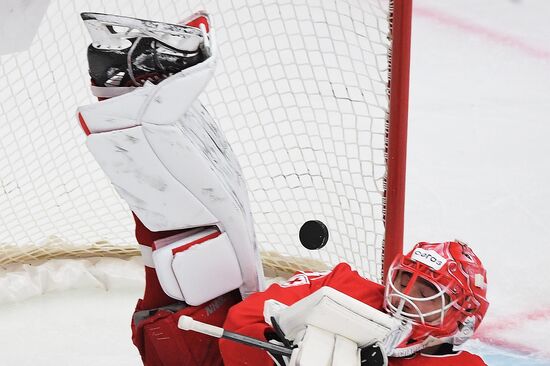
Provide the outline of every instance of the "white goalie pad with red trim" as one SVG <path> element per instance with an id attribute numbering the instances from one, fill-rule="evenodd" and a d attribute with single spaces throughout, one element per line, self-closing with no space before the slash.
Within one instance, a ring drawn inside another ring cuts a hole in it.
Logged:
<path id="1" fill-rule="evenodd" d="M 226 233 L 222 233 L 215 227 L 191 229 L 190 230 L 174 236 L 155 241 L 151 256 L 159 281 L 164 292 L 172 298 L 185 301 L 189 305 L 199 305 L 239 287 L 242 283 L 242 278 L 239 263 L 232 245 Z"/>
<path id="2" fill-rule="evenodd" d="M 219 237 L 162 259 L 162 252 L 153 250 L 152 258 L 145 258 L 145 263 L 155 267 L 163 288 L 169 296 L 197 305 L 239 287 L 244 296 L 262 289 L 263 277 L 248 200 L 247 189 L 235 156 L 218 126 L 196 99 L 213 75 L 215 63 L 215 51 L 209 51 L 205 60 L 169 77 L 157 85 L 150 84 L 111 99 L 78 108 L 78 115 L 87 137 L 87 146 L 120 195 L 149 230 L 160 231 L 212 227 L 220 232 Z M 211 34 L 203 33 L 201 48 L 214 49 Z M 175 277 L 162 274 L 172 272 Z M 207 273 L 207 267 L 212 271 L 211 275 Z M 203 31 L 211 27 L 200 27 Z"/>

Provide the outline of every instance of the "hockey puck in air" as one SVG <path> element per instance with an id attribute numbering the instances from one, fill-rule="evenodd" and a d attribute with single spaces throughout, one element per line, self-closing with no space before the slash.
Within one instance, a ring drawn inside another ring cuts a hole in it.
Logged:
<path id="1" fill-rule="evenodd" d="M 301 228 L 299 232 L 299 237 L 300 241 L 304 247 L 310 250 L 316 250 L 320 249 L 324 247 L 328 241 L 329 235 L 328 230 L 325 224 L 318 220 L 311 220 L 304 223 Z"/>

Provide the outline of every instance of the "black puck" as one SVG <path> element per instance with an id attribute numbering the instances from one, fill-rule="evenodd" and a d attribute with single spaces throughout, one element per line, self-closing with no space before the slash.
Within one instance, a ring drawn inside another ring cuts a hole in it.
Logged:
<path id="1" fill-rule="evenodd" d="M 304 223 L 301 228 L 299 232 L 299 237 L 300 241 L 304 247 L 310 250 L 316 250 L 320 249 L 324 247 L 328 241 L 329 235 L 328 230 L 324 223 L 318 220 L 311 220 Z"/>

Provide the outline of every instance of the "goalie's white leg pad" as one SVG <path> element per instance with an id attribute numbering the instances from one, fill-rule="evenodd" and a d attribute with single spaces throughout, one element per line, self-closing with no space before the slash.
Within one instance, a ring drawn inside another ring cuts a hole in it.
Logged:
<path id="1" fill-rule="evenodd" d="M 331 333 L 313 326 L 308 326 L 302 340 L 299 344 L 299 348 L 292 354 L 289 366 L 331 366 L 333 363 L 333 355 L 335 343 L 336 340 L 334 334 Z M 356 366 L 352 364 L 351 366 Z"/>
<path id="2" fill-rule="evenodd" d="M 148 84 L 141 88 L 137 88 L 129 93 L 97 103 L 79 107 L 78 112 L 82 117 L 90 133 L 95 133 L 118 130 L 141 125 L 148 123 L 158 125 L 172 124 L 186 112 L 195 101 L 197 97 L 212 77 L 215 66 L 215 59 L 211 57 L 202 63 L 193 66 L 167 78 L 158 85 Z"/>
<path id="3" fill-rule="evenodd" d="M 143 127 L 138 126 L 133 128 L 90 135 L 87 140 L 88 148 L 110 179 L 120 196 L 127 202 L 131 209 L 150 230 L 157 231 L 180 229 L 217 224 L 218 220 L 190 191 L 173 177 L 156 155 L 149 144 L 144 134 Z"/>
<path id="4" fill-rule="evenodd" d="M 164 292 L 173 298 L 183 300 L 190 305 L 199 305 L 213 298 L 217 297 L 241 286 L 243 282 L 239 263 L 232 245 L 226 233 L 220 233 L 216 228 L 209 228 L 203 229 L 199 228 L 181 233 L 171 237 L 155 241 L 152 256 L 160 284 Z"/>
<path id="5" fill-rule="evenodd" d="M 230 235 L 233 233 L 241 239 L 253 240 L 253 226 L 249 205 L 246 185 L 241 174 L 241 170 L 237 160 L 225 139 L 208 113 L 203 107 L 197 104 L 186 113 L 176 124 L 163 126 L 148 124 L 144 126 L 144 132 L 149 144 L 154 150 L 156 155 L 173 177 L 197 197 L 223 224 Z"/>
<path id="6" fill-rule="evenodd" d="M 132 210 L 149 230 L 162 231 L 216 225 L 222 233 L 226 233 L 238 260 L 242 277 L 241 292 L 244 296 L 263 289 L 263 276 L 259 254 L 256 243 L 246 189 L 238 162 L 225 139 L 204 108 L 194 101 L 212 75 L 214 60 L 213 56 L 205 61 L 170 77 L 157 85 L 151 85 L 112 99 L 79 108 L 79 118 L 88 136 L 87 144 L 90 150 Z M 191 279 L 195 274 L 190 271 L 186 276 Z M 211 288 L 216 288 L 215 279 Z M 210 254 L 215 255 L 215 249 Z"/>
<path id="7" fill-rule="evenodd" d="M 174 125 L 159 125 L 147 124 L 117 131 L 94 133 L 88 136 L 87 144 L 90 150 L 111 180 L 119 194 L 126 200 L 132 210 L 150 230 L 161 231 L 215 225 L 227 234 L 239 261 L 242 273 L 242 285 L 237 285 L 245 295 L 261 289 L 263 280 L 246 190 L 239 166 L 229 147 L 204 109 L 198 106 L 192 108 Z"/>
<path id="8" fill-rule="evenodd" d="M 172 267 L 174 275 L 178 280 L 179 286 L 181 290 L 185 295 L 185 301 L 190 305 L 199 305 L 226 293 L 241 286 L 243 282 L 239 264 L 234 250 L 226 232 L 216 237 L 201 244 L 192 246 L 180 252 L 175 253 L 172 263 Z"/>

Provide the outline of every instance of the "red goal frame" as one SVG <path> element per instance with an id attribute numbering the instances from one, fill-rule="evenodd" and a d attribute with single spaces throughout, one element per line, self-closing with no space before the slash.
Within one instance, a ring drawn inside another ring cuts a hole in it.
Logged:
<path id="1" fill-rule="evenodd" d="M 390 64 L 390 77 L 389 94 L 390 98 L 389 117 L 389 125 L 387 135 L 387 169 L 385 199 L 385 236 L 383 254 L 383 281 L 385 281 L 389 268 L 395 257 L 403 252 L 403 247 L 406 165 L 408 117 L 411 29 L 412 17 L 412 0 L 393 0 L 393 6 L 391 28 L 391 34 L 392 42 Z"/>

